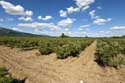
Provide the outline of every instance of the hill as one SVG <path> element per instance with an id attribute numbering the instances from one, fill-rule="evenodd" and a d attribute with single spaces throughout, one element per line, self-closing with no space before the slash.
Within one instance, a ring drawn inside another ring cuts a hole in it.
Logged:
<path id="1" fill-rule="evenodd" d="M 0 36 L 35 36 L 48 37 L 48 35 L 39 35 L 28 33 L 17 31 L 5 28 L 1 27 L 0 28 Z"/>

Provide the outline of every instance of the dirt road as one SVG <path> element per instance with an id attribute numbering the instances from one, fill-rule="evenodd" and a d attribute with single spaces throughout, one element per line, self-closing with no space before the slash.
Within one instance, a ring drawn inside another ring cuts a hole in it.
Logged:
<path id="1" fill-rule="evenodd" d="M 75 58 L 69 57 L 69 58 L 64 60 L 60 60 L 56 58 L 56 54 L 54 53 L 51 54 L 46 56 L 39 56 L 38 57 L 39 53 L 37 50 L 25 51 L 21 51 L 21 50 L 16 48 L 12 49 L 8 47 L 2 46 L 0 46 L 0 66 L 6 66 L 9 70 L 10 73 L 15 77 L 21 79 L 27 77 L 26 83 L 125 83 L 125 67 L 124 67 L 119 70 L 115 70 L 117 69 L 106 67 L 108 68 L 103 68 L 98 65 L 95 61 L 94 54 L 96 50 L 96 43 L 97 43 L 96 41 L 94 42 L 82 52 L 81 51 L 80 57 Z"/>

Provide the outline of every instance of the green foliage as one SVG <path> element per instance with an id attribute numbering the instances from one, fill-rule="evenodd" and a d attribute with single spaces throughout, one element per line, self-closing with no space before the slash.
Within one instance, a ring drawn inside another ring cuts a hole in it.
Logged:
<path id="1" fill-rule="evenodd" d="M 58 47 L 57 50 L 56 54 L 57 52 L 57 58 L 62 59 L 64 59 L 67 58 L 70 54 L 68 50 L 67 52 L 67 48 L 62 47 Z"/>
<path id="2" fill-rule="evenodd" d="M 5 76 L 7 74 L 7 70 L 4 68 L 0 68 L 0 77 L 3 76 Z"/>
<path id="3" fill-rule="evenodd" d="M 77 46 L 74 44 L 68 44 L 61 47 L 58 47 L 57 50 L 56 54 L 57 52 L 57 58 L 64 59 L 68 57 L 68 56 L 72 56 L 75 57 L 79 55 L 80 51 L 81 51 L 79 46 Z"/>
<path id="4" fill-rule="evenodd" d="M 39 52 L 42 54 L 48 55 L 49 54 L 53 52 L 54 52 L 54 50 L 51 43 L 45 42 L 47 43 L 43 42 L 45 43 L 41 43 L 39 47 Z"/>
<path id="5" fill-rule="evenodd" d="M 7 70 L 4 68 L 0 68 L 0 83 L 18 83 L 18 80 L 15 79 L 9 76 L 8 77 L 5 75 L 8 75 L 8 70 Z"/>
<path id="6" fill-rule="evenodd" d="M 10 77 L 0 77 L 0 83 L 17 83 L 17 80 Z"/>
<path id="7" fill-rule="evenodd" d="M 4 45 L 14 48 L 14 47 L 19 48 L 37 48 L 41 54 L 47 55 L 54 52 L 57 53 L 58 58 L 62 58 L 60 57 L 64 58 L 62 57 L 67 58 L 69 56 L 78 56 L 78 55 L 81 51 L 82 50 L 83 50 L 89 45 L 93 42 L 94 39 L 84 38 L 72 38 L 66 37 L 63 33 L 62 36 L 64 38 L 49 38 L 33 37 L 5 37 L 7 36 L 3 37 L 0 37 L 0 45 Z"/>
<path id="8" fill-rule="evenodd" d="M 103 64 L 104 65 L 112 66 L 117 67 L 121 65 L 122 64 L 124 64 L 124 59 L 125 55 L 124 57 L 125 52 L 124 54 L 125 48 L 125 40 L 118 40 L 114 39 L 116 40 L 112 39 L 104 39 L 102 40 L 98 40 L 97 49 L 96 56 L 96 60 Z"/>
<path id="9" fill-rule="evenodd" d="M 116 67 L 122 64 L 123 64 L 123 58 L 120 56 L 116 56 L 108 58 L 109 59 L 107 63 L 108 63 L 109 66 L 113 66 Z"/>

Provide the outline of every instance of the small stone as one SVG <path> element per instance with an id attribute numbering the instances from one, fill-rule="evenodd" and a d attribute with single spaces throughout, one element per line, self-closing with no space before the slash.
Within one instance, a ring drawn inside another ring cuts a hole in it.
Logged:
<path id="1" fill-rule="evenodd" d="M 80 83 L 84 83 L 83 80 L 80 80 Z"/>

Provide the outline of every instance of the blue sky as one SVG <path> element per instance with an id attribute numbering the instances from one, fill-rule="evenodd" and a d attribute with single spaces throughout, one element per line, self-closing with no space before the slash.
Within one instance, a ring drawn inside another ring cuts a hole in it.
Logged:
<path id="1" fill-rule="evenodd" d="M 20 31 L 37 34 L 43 34 L 47 35 L 58 36 L 62 33 L 64 33 L 70 36 L 78 36 L 83 37 L 87 35 L 88 36 L 118 36 L 125 35 L 125 4 L 125 0 L 0 0 L 0 26 L 15 30 Z"/>

